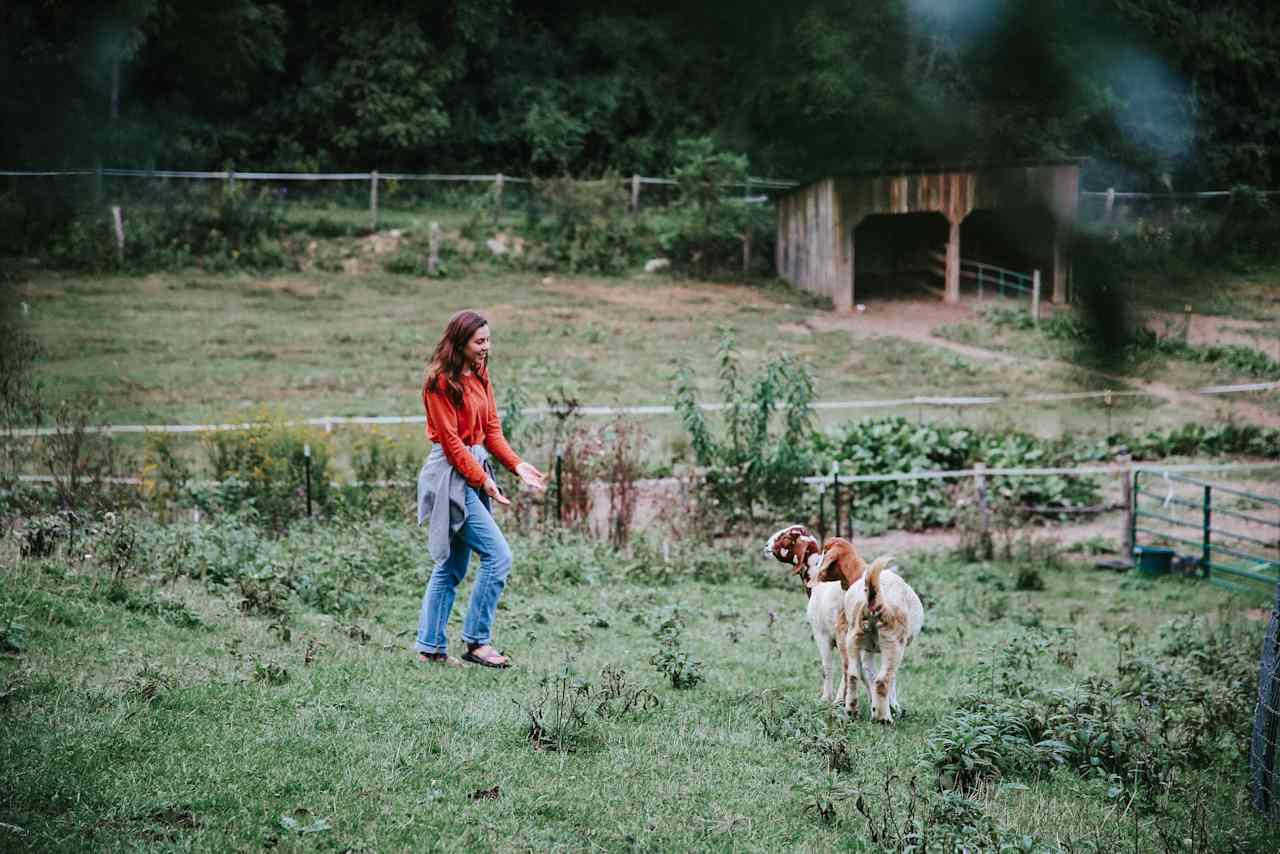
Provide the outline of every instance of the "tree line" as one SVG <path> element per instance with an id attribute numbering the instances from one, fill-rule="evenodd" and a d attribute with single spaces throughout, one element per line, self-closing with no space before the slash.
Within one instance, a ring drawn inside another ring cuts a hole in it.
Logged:
<path id="1" fill-rule="evenodd" d="M 796 0 L 783 4 L 765 0 L 414 0 L 393 4 L 363 0 L 100 0 L 12 0 L 0 6 L 0 161 L 4 168 L 84 167 L 94 164 L 181 168 L 479 170 L 524 175 L 597 175 L 609 170 L 665 175 L 674 166 L 679 141 L 710 136 L 720 149 L 748 156 L 753 174 L 798 178 L 891 166 L 1088 156 L 1087 181 L 1132 189 L 1275 183 L 1280 104 L 1268 91 L 1280 74 L 1280 7 L 1271 0 Z"/>

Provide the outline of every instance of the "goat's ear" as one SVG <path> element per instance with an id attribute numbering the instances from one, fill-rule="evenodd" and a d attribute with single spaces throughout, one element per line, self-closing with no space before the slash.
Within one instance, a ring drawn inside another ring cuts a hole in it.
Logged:
<path id="1" fill-rule="evenodd" d="M 825 582 L 837 580 L 843 581 L 843 575 L 839 572 L 833 552 L 829 550 L 823 553 L 823 557 L 818 569 L 816 581 Z"/>

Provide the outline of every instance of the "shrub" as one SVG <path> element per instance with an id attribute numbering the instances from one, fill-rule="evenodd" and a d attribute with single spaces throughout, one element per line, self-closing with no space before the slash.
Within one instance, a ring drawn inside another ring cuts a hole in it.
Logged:
<path id="1" fill-rule="evenodd" d="M 153 512 L 163 519 L 171 519 L 174 508 L 182 503 L 188 495 L 188 484 L 193 477 L 189 464 L 179 456 L 177 439 L 174 434 L 162 433 L 149 433 L 145 435 L 142 477 L 143 491 Z"/>
<path id="2" fill-rule="evenodd" d="M 678 369 L 675 407 L 685 426 L 697 464 L 706 468 L 705 487 L 711 498 L 709 509 L 731 525 L 752 519 L 757 507 L 793 516 L 803 500 L 806 489 L 802 479 L 813 471 L 813 459 L 807 443 L 795 439 L 811 434 L 813 388 L 809 367 L 795 363 L 784 355 L 769 361 L 749 383 L 741 375 L 735 339 L 731 331 L 722 329 L 718 356 L 720 385 L 724 404 L 724 435 L 715 436 L 696 400 L 693 375 L 686 364 Z"/>
<path id="3" fill-rule="evenodd" d="M 533 260 L 535 266 L 575 273 L 621 274 L 634 266 L 653 251 L 654 242 L 643 222 L 627 211 L 628 198 L 622 181 L 617 175 L 607 174 L 599 181 L 584 181 L 565 178 L 534 180 L 534 196 L 527 210 L 527 226 L 531 234 L 541 245 L 541 257 Z"/>
<path id="4" fill-rule="evenodd" d="M 702 277 L 720 272 L 732 271 L 751 272 L 743 269 L 744 241 L 750 239 L 760 272 L 768 272 L 773 236 L 772 209 L 745 201 L 736 196 L 736 188 L 747 179 L 748 163 L 746 156 L 718 151 L 709 137 L 678 140 L 674 173 L 679 197 L 676 205 L 655 220 L 658 242 L 676 270 Z"/>
<path id="5" fill-rule="evenodd" d="M 123 475 L 130 465 L 109 435 L 90 431 L 90 423 L 101 410 L 101 400 L 82 397 L 71 401 L 62 401 L 53 407 L 54 432 L 43 437 L 37 446 L 39 459 L 53 477 L 54 500 L 59 508 L 66 510 L 106 510 L 126 506 L 137 501 L 136 491 L 130 486 L 111 483 L 112 479 Z"/>
<path id="6" fill-rule="evenodd" d="M 172 186 L 150 184 L 145 192 L 121 201 L 126 234 L 122 259 L 117 257 L 115 234 L 101 205 L 86 206 L 74 212 L 49 244 L 48 255 L 53 265 L 100 272 L 123 267 L 130 270 L 178 269 L 197 264 L 209 270 L 274 270 L 291 265 L 276 242 L 286 231 L 280 192 L 239 183 L 218 185 Z"/>
<path id="7" fill-rule="evenodd" d="M 249 510 L 264 524 L 275 530 L 282 530 L 291 522 L 307 515 L 306 483 L 306 448 L 310 446 L 310 485 L 313 507 L 322 513 L 330 510 L 330 492 L 328 470 L 328 440 L 324 433 L 316 429 L 290 425 L 264 414 L 264 418 L 241 430 L 216 431 L 205 434 L 204 441 L 214 478 L 220 485 L 196 492 L 195 500 L 209 512 L 235 512 Z"/>
<path id="8" fill-rule="evenodd" d="M 356 434 L 351 450 L 351 466 L 357 483 L 340 486 L 334 500 L 334 512 L 360 519 L 374 518 L 395 519 L 415 518 L 417 476 L 420 465 L 421 448 L 417 439 L 409 440 L 383 434 L 372 429 Z"/>

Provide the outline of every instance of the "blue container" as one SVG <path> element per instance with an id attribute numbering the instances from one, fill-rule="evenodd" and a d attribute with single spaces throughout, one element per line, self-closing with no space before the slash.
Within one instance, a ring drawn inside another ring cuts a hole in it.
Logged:
<path id="1" fill-rule="evenodd" d="M 1135 561 L 1139 572 L 1146 575 L 1164 575 L 1171 573 L 1172 561 L 1175 554 L 1174 550 L 1168 548 L 1151 546 L 1136 546 L 1134 550 Z"/>

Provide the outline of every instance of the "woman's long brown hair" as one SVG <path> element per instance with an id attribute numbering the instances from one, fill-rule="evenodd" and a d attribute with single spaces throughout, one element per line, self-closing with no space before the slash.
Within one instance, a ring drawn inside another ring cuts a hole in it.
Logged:
<path id="1" fill-rule="evenodd" d="M 465 364 L 465 348 L 477 330 L 488 323 L 484 317 L 471 310 L 463 310 L 456 313 L 449 321 L 424 371 L 424 394 L 428 389 L 437 388 L 441 375 L 445 380 L 447 397 L 457 406 L 461 406 L 463 394 L 460 377 Z M 487 365 L 479 373 L 481 380 L 487 377 Z"/>

